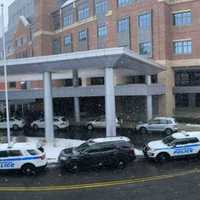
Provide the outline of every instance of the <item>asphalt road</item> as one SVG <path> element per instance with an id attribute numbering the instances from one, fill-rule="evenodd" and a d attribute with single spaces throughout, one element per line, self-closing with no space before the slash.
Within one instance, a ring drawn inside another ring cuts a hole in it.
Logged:
<path id="1" fill-rule="evenodd" d="M 200 200 L 200 161 L 196 159 L 192 159 L 172 161 L 165 164 L 159 164 L 142 159 L 144 158 L 139 158 L 132 163 L 127 168 L 120 170 L 83 171 L 76 174 L 72 174 L 62 171 L 58 168 L 50 168 L 34 177 L 27 177 L 23 176 L 19 173 L 0 173 L 0 200 L 44 200 L 46 199 L 51 200 L 62 200 L 66 199 L 75 200 L 112 200 L 160 200 Z"/>

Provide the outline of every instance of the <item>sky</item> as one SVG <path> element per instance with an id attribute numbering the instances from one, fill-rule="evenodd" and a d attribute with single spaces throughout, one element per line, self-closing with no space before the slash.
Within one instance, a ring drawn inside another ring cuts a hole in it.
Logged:
<path id="1" fill-rule="evenodd" d="M 5 25 L 7 28 L 8 20 L 8 6 L 15 0 L 0 0 L 0 4 L 4 3 L 2 4 L 4 4 L 4 11 L 5 13 L 4 12 L 5 20 Z M 0 29 L 2 27 L 1 23 L 0 25 Z M 1 15 L 1 10 L 0 12 L 0 17 Z M 1 34 L 1 29 L 0 31 L 0 36 Z"/>

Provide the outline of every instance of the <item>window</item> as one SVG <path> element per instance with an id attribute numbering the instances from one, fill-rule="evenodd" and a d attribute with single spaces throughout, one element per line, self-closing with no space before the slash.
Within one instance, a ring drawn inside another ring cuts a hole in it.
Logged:
<path id="1" fill-rule="evenodd" d="M 91 78 L 91 85 L 104 85 L 104 77 L 97 77 L 95 78 Z"/>
<path id="2" fill-rule="evenodd" d="M 139 46 L 139 51 L 140 55 L 151 55 L 152 52 L 150 51 L 152 51 L 151 44 L 150 42 L 142 42 L 144 43 L 140 43 Z"/>
<path id="3" fill-rule="evenodd" d="M 87 40 L 87 31 L 85 30 L 83 30 L 78 33 L 78 37 L 79 41 L 83 41 Z"/>
<path id="4" fill-rule="evenodd" d="M 180 26 L 191 25 L 192 23 L 192 15 L 191 11 L 185 11 L 181 12 L 178 12 L 173 14 L 173 25 L 176 26 Z"/>
<path id="5" fill-rule="evenodd" d="M 124 18 L 118 21 L 117 28 L 119 33 L 120 32 L 127 32 L 129 29 L 129 18 L 127 17 L 125 18 Z"/>
<path id="6" fill-rule="evenodd" d="M 117 0 L 118 7 L 121 7 L 126 6 L 132 3 L 134 1 L 132 0 Z"/>
<path id="7" fill-rule="evenodd" d="M 29 154 L 34 156 L 35 155 L 39 155 L 41 153 L 37 151 L 33 149 L 34 150 L 27 150 L 27 151 Z"/>
<path id="8" fill-rule="evenodd" d="M 65 47 L 68 47 L 72 45 L 72 39 L 71 34 L 64 37 L 64 43 Z"/>
<path id="9" fill-rule="evenodd" d="M 103 25 L 98 25 L 98 33 L 97 34 L 99 38 L 107 37 L 108 32 L 107 27 L 104 23 Z"/>
<path id="10" fill-rule="evenodd" d="M 21 81 L 20 84 L 20 88 L 23 89 L 27 89 L 27 82 L 25 81 Z"/>
<path id="11" fill-rule="evenodd" d="M 53 50 L 52 48 L 53 54 L 59 54 L 61 51 L 60 40 L 58 39 L 54 39 L 53 42 L 52 46 Z"/>
<path id="12" fill-rule="evenodd" d="M 9 88 L 16 88 L 16 82 L 9 82 Z"/>
<path id="13" fill-rule="evenodd" d="M 173 44 L 173 51 L 175 55 L 191 54 L 192 52 L 192 41 L 190 40 L 186 40 L 184 41 L 174 41 Z"/>
<path id="14" fill-rule="evenodd" d="M 107 0 L 102 0 L 97 2 L 96 1 L 95 8 L 96 14 L 101 14 L 106 12 L 107 10 L 108 5 L 106 4 L 108 3 Z"/>
<path id="15" fill-rule="evenodd" d="M 21 151 L 17 150 L 10 150 L 7 152 L 9 157 L 13 157 L 22 156 L 22 155 Z"/>
<path id="16" fill-rule="evenodd" d="M 3 158 L 8 157 L 7 152 L 8 151 L 0 151 L 0 158 Z"/>
<path id="17" fill-rule="evenodd" d="M 175 101 L 176 107 L 188 107 L 189 105 L 189 95 L 187 94 L 176 94 L 175 97 Z"/>
<path id="18" fill-rule="evenodd" d="M 54 13 L 52 15 L 53 26 L 53 29 L 56 30 L 60 29 L 60 14 L 58 11 Z"/>
<path id="19" fill-rule="evenodd" d="M 151 13 L 149 12 L 150 13 L 145 13 L 138 16 L 138 25 L 139 29 L 145 30 L 151 28 Z"/>
<path id="20" fill-rule="evenodd" d="M 78 18 L 80 21 L 89 17 L 89 8 L 87 7 L 85 7 L 78 10 Z"/>
<path id="21" fill-rule="evenodd" d="M 73 15 L 66 15 L 68 16 L 63 16 L 63 26 L 65 27 L 71 25 L 73 22 Z"/>
<path id="22" fill-rule="evenodd" d="M 196 107 L 200 107 L 200 93 L 197 93 L 195 97 L 195 103 Z"/>

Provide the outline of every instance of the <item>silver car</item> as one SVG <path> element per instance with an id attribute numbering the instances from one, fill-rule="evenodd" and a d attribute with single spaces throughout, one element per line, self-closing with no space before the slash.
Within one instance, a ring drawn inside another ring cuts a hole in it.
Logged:
<path id="1" fill-rule="evenodd" d="M 172 133 L 177 131 L 177 124 L 174 118 L 168 117 L 157 117 L 151 120 L 147 123 L 141 123 L 137 124 L 136 129 L 138 131 L 141 133 L 156 132 L 164 132 L 168 135 L 172 134 Z"/>

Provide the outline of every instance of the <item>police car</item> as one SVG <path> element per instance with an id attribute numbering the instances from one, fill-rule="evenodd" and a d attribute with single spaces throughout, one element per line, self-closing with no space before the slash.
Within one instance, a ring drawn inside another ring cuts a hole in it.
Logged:
<path id="1" fill-rule="evenodd" d="M 0 144 L 0 170 L 21 170 L 22 173 L 26 175 L 34 175 L 39 169 L 43 169 L 45 168 L 47 164 L 47 160 L 45 154 L 36 144 L 30 143 L 14 143 L 10 145 L 6 144 Z"/>
<path id="2" fill-rule="evenodd" d="M 169 160 L 172 158 L 184 157 L 191 156 L 198 156 L 200 159 L 200 132 L 178 132 L 166 137 L 162 140 L 159 140 L 150 142 L 146 145 L 144 145 L 143 151 L 145 156 L 149 158 L 151 158 L 157 161 L 161 162 Z"/>

